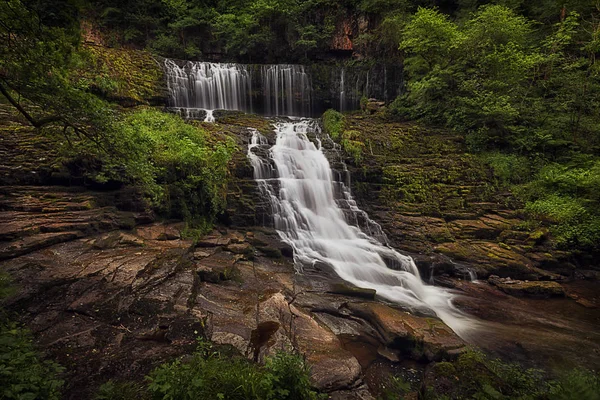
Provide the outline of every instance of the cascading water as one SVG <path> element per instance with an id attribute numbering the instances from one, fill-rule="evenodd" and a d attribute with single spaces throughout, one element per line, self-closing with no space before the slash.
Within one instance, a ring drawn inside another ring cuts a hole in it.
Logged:
<path id="1" fill-rule="evenodd" d="M 330 265 L 341 278 L 359 287 L 376 289 L 378 295 L 386 299 L 414 309 L 434 313 L 459 334 L 465 333 L 473 324 L 451 304 L 452 295 L 448 290 L 424 284 L 412 259 L 401 254 L 348 223 L 340 204 L 349 202 L 335 187 L 344 183 L 334 181 L 332 170 L 318 139 L 318 147 L 308 139 L 307 133 L 320 135 L 320 129 L 316 120 L 302 119 L 289 122 L 279 122 L 275 124 L 277 136 L 276 144 L 270 148 L 271 161 L 260 157 L 253 150 L 259 146 L 268 147 L 267 141 L 254 129 L 248 152 L 260 190 L 270 201 L 275 227 L 282 239 L 293 247 L 296 265 L 313 265 L 320 262 Z"/>
<path id="2" fill-rule="evenodd" d="M 169 94 L 169 106 L 177 108 L 210 110 L 219 109 L 252 111 L 252 105 L 250 97 L 251 88 L 251 75 L 247 67 L 241 64 L 230 64 L 199 62 L 187 62 L 180 66 L 172 60 L 166 59 L 164 65 L 167 77 L 167 86 Z"/>
<path id="3" fill-rule="evenodd" d="M 310 77 L 305 71 L 304 66 L 298 65 L 284 65 L 266 65 L 261 67 L 261 73 L 264 101 L 264 110 L 266 115 L 275 116 L 279 115 L 298 116 L 307 116 L 311 114 L 312 110 L 312 88 Z"/>
<path id="4" fill-rule="evenodd" d="M 312 115 L 312 88 L 310 76 L 302 65 L 266 65 L 256 66 L 240 64 L 231 64 L 200 62 L 191 62 L 179 63 L 165 58 L 164 65 L 169 96 L 168 104 L 171 109 L 186 118 L 197 119 L 207 111 L 205 121 L 213 123 L 212 110 L 220 109 L 252 112 L 257 111 L 270 116 L 284 115 L 307 116 Z"/>

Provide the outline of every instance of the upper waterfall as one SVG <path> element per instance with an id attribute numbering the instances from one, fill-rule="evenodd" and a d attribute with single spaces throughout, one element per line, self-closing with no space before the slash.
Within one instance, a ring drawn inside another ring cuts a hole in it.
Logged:
<path id="1" fill-rule="evenodd" d="M 252 102 L 250 97 L 251 89 L 251 78 L 250 73 L 245 65 L 201 62 L 187 62 L 181 66 L 172 60 L 166 59 L 164 65 L 167 77 L 167 85 L 169 96 L 169 106 L 187 109 L 201 109 L 212 110 L 217 109 L 238 110 L 252 112 Z"/>
<path id="2" fill-rule="evenodd" d="M 164 63 L 169 97 L 168 103 L 171 108 L 183 109 L 182 114 L 186 116 L 194 115 L 186 110 L 212 110 L 219 109 L 261 113 L 270 116 L 284 115 L 303 116 L 310 116 L 313 112 L 312 104 L 313 98 L 311 79 L 304 66 L 287 64 L 254 66 L 242 64 L 199 62 L 188 61 L 182 64 L 166 59 Z"/>
<path id="3" fill-rule="evenodd" d="M 366 97 L 373 97 L 385 101 L 391 101 L 399 94 L 398 89 L 391 90 L 388 88 L 401 88 L 401 73 L 398 67 L 382 65 L 370 66 L 328 65 L 312 64 L 307 66 L 292 64 L 246 64 L 182 61 L 167 59 L 162 62 L 168 90 L 168 106 L 186 118 L 209 120 L 204 110 L 235 110 L 273 116 L 317 117 L 329 108 L 344 111 L 359 109 L 361 100 Z"/>

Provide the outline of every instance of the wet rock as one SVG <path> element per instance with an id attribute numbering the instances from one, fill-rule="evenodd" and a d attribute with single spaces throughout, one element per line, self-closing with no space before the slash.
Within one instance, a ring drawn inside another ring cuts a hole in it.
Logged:
<path id="1" fill-rule="evenodd" d="M 498 243 L 483 241 L 458 241 L 451 243 L 446 243 L 436 246 L 437 251 L 455 260 L 464 262 L 474 269 L 479 277 L 484 278 L 494 274 L 501 276 L 513 276 L 523 279 L 529 279 L 534 280 L 540 278 L 540 271 L 535 270 L 532 266 L 532 261 L 519 253 Z"/>
<path id="2" fill-rule="evenodd" d="M 7 243 L 0 243 L 0 260 L 9 259 L 51 246 L 60 243 L 71 241 L 84 235 L 80 232 L 61 232 L 57 233 L 47 233 L 30 236 Z"/>
<path id="3" fill-rule="evenodd" d="M 329 292 L 335 294 L 339 294 L 352 297 L 356 297 L 361 298 L 373 300 L 376 295 L 376 290 L 374 289 L 354 287 L 349 285 L 345 283 L 335 283 L 331 285 Z"/>
<path id="4" fill-rule="evenodd" d="M 424 358 L 428 360 L 438 360 L 444 357 L 454 357 L 465 349 L 465 343 L 442 322 L 436 319 L 419 317 L 390 307 L 384 304 L 374 303 L 349 303 L 347 307 L 356 315 L 370 322 L 377 330 L 386 346 L 398 349 L 418 359 Z"/>
<path id="5" fill-rule="evenodd" d="M 135 233 L 142 238 L 147 240 L 170 241 L 177 240 L 181 238 L 181 232 L 184 227 L 184 223 L 178 223 L 174 224 L 156 224 L 148 226 L 138 227 Z"/>
<path id="6" fill-rule="evenodd" d="M 513 280 L 510 278 L 503 278 L 493 275 L 488 278 L 489 283 L 497 287 L 504 292 L 511 295 L 518 296 L 545 297 L 561 297 L 565 296 L 565 292 L 563 288 L 559 283 L 551 281 L 531 281 Z"/>
<path id="7" fill-rule="evenodd" d="M 284 257 L 291 258 L 293 258 L 294 254 L 293 248 L 289 245 L 285 243 L 281 243 L 279 249 L 281 253 Z"/>
<path id="8" fill-rule="evenodd" d="M 202 238 L 197 241 L 196 246 L 202 248 L 207 248 L 221 246 L 228 246 L 231 242 L 231 238 L 224 237 L 221 235 L 210 235 Z"/>
<path id="9" fill-rule="evenodd" d="M 202 265 L 197 265 L 196 272 L 202 282 L 217 283 L 222 282 L 221 276 L 221 272 L 213 270 L 212 268 Z M 225 277 L 225 274 L 222 275 Z"/>
<path id="10" fill-rule="evenodd" d="M 350 390 L 340 391 L 336 391 L 329 394 L 329 399 L 332 400 L 376 400 L 371 394 L 368 389 L 366 385 L 362 384 L 357 387 Z"/>
<path id="11" fill-rule="evenodd" d="M 372 98 L 370 98 L 367 103 L 365 107 L 366 112 L 373 114 L 385 109 L 385 102 Z"/>
<path id="12" fill-rule="evenodd" d="M 258 245 L 257 250 L 261 251 L 266 256 L 272 258 L 282 258 L 282 254 L 280 250 L 279 249 L 265 246 L 259 246 Z"/>
<path id="13" fill-rule="evenodd" d="M 237 269 L 235 265 L 237 261 L 236 256 L 226 252 L 220 252 L 204 258 L 196 263 L 196 270 L 198 275 L 203 282 L 217 283 L 234 279 L 237 275 Z"/>

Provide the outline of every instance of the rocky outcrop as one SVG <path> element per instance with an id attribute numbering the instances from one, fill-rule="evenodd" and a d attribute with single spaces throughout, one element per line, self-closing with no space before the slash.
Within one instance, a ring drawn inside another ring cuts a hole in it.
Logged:
<path id="1" fill-rule="evenodd" d="M 528 280 L 557 280 L 572 276 L 574 268 L 568 253 L 554 250 L 548 240 L 547 232 L 525 230 L 523 217 L 516 211 L 519 205 L 511 195 L 498 189 L 488 169 L 474 156 L 467 152 L 463 138 L 451 132 L 421 128 L 414 124 L 395 122 L 377 113 L 373 115 L 347 115 L 345 129 L 356 133 L 357 139 L 365 143 L 361 165 L 352 169 L 353 192 L 361 207 L 376 221 L 381 224 L 393 246 L 417 257 L 424 277 L 444 273 L 463 278 L 466 270 L 472 270 L 482 279 L 492 275 Z M 440 261 L 440 255 L 447 256 L 450 261 Z"/>

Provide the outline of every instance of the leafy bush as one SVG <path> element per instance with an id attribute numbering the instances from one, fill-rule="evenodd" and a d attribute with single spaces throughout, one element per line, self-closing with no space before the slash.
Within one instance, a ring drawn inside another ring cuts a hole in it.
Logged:
<path id="1" fill-rule="evenodd" d="M 144 109 L 129 115 L 115 126 L 115 139 L 116 155 L 105 162 L 102 173 L 95 176 L 97 180 L 119 179 L 128 181 L 139 186 L 159 212 L 169 217 L 182 218 L 196 226 L 206 226 L 206 222 L 211 222 L 217 214 L 223 210 L 225 203 L 225 191 L 229 175 L 228 164 L 235 146 L 232 140 L 223 141 L 214 141 L 202 129 L 187 123 L 178 116 L 150 109 Z"/>
<path id="2" fill-rule="evenodd" d="M 54 362 L 42 360 L 34 347 L 30 332 L 11 320 L 4 310 L 0 307 L 0 398 L 8 400 L 12 399 L 19 400 L 35 399 L 56 400 L 61 399 L 60 392 L 64 382 L 57 376 L 65 370 Z M 14 288 L 8 275 L 0 272 L 0 300 L 14 293 Z"/>
<path id="3" fill-rule="evenodd" d="M 557 381 L 551 383 L 551 388 L 548 397 L 549 400 L 569 400 L 573 399 L 584 400 L 600 400 L 600 375 L 594 373 L 588 370 L 576 369 Z"/>
<path id="4" fill-rule="evenodd" d="M 228 357 L 221 354 L 204 341 L 200 341 L 198 349 L 192 356 L 191 360 L 184 362 L 180 360 L 162 365 L 152 372 L 148 378 L 149 383 L 148 388 L 154 399 L 173 400 L 215 399 L 264 400 L 310 400 L 320 398 L 318 394 L 310 388 L 307 366 L 298 355 L 282 353 L 267 359 L 264 367 L 260 367 L 241 357 Z"/>
<path id="5" fill-rule="evenodd" d="M 61 398 L 60 392 L 64 382 L 57 377 L 64 369 L 54 362 L 42 360 L 34 348 L 30 333 L 14 322 L 6 320 L 3 315 L 0 324 L 0 397 L 7 400 L 12 399 L 18 400 L 33 399 L 57 400 Z"/>
<path id="6" fill-rule="evenodd" d="M 332 109 L 329 109 L 323 114 L 322 118 L 324 131 L 329 135 L 335 140 L 339 139 L 342 133 L 344 128 L 345 118 L 341 113 L 336 111 Z"/>
<path id="7" fill-rule="evenodd" d="M 541 169 L 534 180 L 525 186 L 522 192 L 527 202 L 525 209 L 532 218 L 540 219 L 548 223 L 559 247 L 576 247 L 589 250 L 600 248 L 600 162 L 593 161 L 575 166 L 567 164 L 551 164 Z"/>
<path id="8" fill-rule="evenodd" d="M 541 371 L 533 369 L 524 369 L 519 365 L 490 359 L 479 351 L 471 350 L 459 356 L 456 362 L 443 362 L 435 364 L 432 371 L 433 385 L 428 387 L 424 397 L 428 399 L 522 399 L 542 399 L 547 392 L 549 387 Z"/>
<path id="9" fill-rule="evenodd" d="M 482 159 L 491 167 L 495 176 L 502 185 L 517 184 L 528 182 L 531 178 L 531 174 L 530 163 L 527 157 L 514 154 L 507 154 L 496 152 L 494 153 L 482 154 Z"/>
<path id="10" fill-rule="evenodd" d="M 116 382 L 111 380 L 100 386 L 94 400 L 144 400 L 149 399 L 149 394 L 145 388 L 140 384 L 132 382 Z"/>

